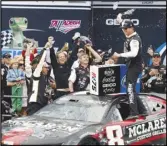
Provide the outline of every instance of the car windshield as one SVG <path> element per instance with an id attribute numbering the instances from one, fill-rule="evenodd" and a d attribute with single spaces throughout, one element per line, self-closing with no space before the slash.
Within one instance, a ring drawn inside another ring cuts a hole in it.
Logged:
<path id="1" fill-rule="evenodd" d="M 54 101 L 54 103 L 48 105 L 43 108 L 36 113 L 34 114 L 36 115 L 44 117 L 48 117 L 60 119 L 69 120 L 87 121 L 90 122 L 101 122 L 104 115 L 108 109 L 110 105 L 110 102 L 106 101 L 100 101 L 98 97 L 87 95 L 83 95 L 85 96 L 66 96 Z"/>

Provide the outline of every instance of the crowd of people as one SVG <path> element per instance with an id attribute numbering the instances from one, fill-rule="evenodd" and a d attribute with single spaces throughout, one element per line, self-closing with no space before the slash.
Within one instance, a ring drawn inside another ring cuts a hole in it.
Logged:
<path id="1" fill-rule="evenodd" d="M 10 106 L 14 114 L 18 116 L 31 115 L 54 100 L 62 96 L 73 92 L 80 91 L 89 90 L 90 77 L 89 76 L 90 69 L 90 65 L 112 64 L 116 64 L 120 61 L 114 56 L 111 49 L 104 51 L 99 49 L 95 49 L 89 42 L 85 42 L 81 41 L 79 37 L 74 39 L 72 51 L 69 51 L 69 44 L 67 43 L 57 52 L 55 52 L 54 47 L 54 37 L 50 36 L 46 44 L 39 54 L 36 51 L 32 53 L 32 50 L 36 50 L 37 48 L 34 49 L 34 42 L 29 39 L 25 39 L 23 43 L 25 48 L 20 56 L 17 56 L 12 59 L 10 54 L 6 53 L 2 55 L 1 74 L 1 96 L 3 102 L 7 102 Z M 141 92 L 149 92 L 166 93 L 166 67 L 161 64 L 161 58 L 160 54 L 149 49 L 149 53 L 152 58 L 152 65 L 150 66 L 143 62 L 143 71 L 141 79 Z M 6 112 L 2 110 L 2 112 Z"/>

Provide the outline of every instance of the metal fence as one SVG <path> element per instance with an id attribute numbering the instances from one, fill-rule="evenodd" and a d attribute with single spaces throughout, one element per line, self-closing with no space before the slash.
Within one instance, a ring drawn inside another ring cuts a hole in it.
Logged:
<path id="1" fill-rule="evenodd" d="M 5 113 L 1 114 L 2 116 L 2 120 L 5 119 L 3 120 L 7 119 L 11 119 L 12 117 L 16 117 L 16 115 L 15 115 L 11 112 L 10 111 L 12 111 L 12 108 L 8 107 L 10 108 L 5 110 L 9 110 L 9 112 L 8 114 L 3 114 Z M 10 98 L 27 98 L 28 100 L 28 97 L 26 96 L 15 96 L 9 95 L 5 95 L 4 94 L 3 99 Z M 9 105 L 10 107 L 10 103 L 8 103 Z M 5 100 L 4 100 L 4 101 L 8 102 Z"/>

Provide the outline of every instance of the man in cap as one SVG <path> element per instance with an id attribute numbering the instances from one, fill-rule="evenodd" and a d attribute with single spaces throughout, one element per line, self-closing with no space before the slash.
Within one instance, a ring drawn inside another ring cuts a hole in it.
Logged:
<path id="1" fill-rule="evenodd" d="M 162 63 L 161 65 L 161 57 L 159 53 L 158 52 L 154 52 L 152 56 L 152 65 L 149 67 L 145 67 L 145 74 L 143 75 L 141 80 L 143 84 L 143 89 L 145 92 L 152 91 L 152 92 L 165 93 L 166 83 L 166 65 L 165 67 Z"/>
<path id="2" fill-rule="evenodd" d="M 8 84 L 7 83 L 6 78 L 9 68 L 11 59 L 11 55 L 8 53 L 4 53 L 2 57 L 3 57 L 2 60 L 3 63 L 1 65 L 1 78 L 2 76 L 1 81 L 1 95 L 3 98 L 3 95 L 11 95 L 11 87 L 6 85 Z M 3 99 L 11 105 L 11 99 L 9 98 L 5 98 Z"/>
<path id="3" fill-rule="evenodd" d="M 128 118 L 136 117 L 138 115 L 145 112 L 146 111 L 142 103 L 136 93 L 136 83 L 140 73 L 142 72 L 142 42 L 140 37 L 135 30 L 133 22 L 132 22 L 129 20 L 123 20 L 121 24 L 121 26 L 122 30 L 126 37 L 126 41 L 124 43 L 124 53 L 119 53 L 115 52 L 113 56 L 113 58 L 117 58 L 121 57 L 125 58 L 125 62 L 128 70 L 127 69 L 126 78 L 126 84 L 127 92 L 129 99 L 130 110 L 130 114 Z M 142 107 L 139 107 L 140 106 Z"/>
<path id="4" fill-rule="evenodd" d="M 31 94 L 29 96 L 27 110 L 27 115 L 31 115 L 43 107 L 48 104 L 49 99 L 48 90 L 48 86 L 53 87 L 51 88 L 56 88 L 55 86 L 55 82 L 54 84 L 53 79 L 51 83 L 49 80 L 48 74 L 50 66 L 45 62 L 46 55 L 49 48 L 44 48 L 42 51 L 41 58 L 39 58 L 38 63 L 34 71 L 30 71 L 32 70 L 31 65 L 28 65 L 27 62 L 26 63 L 26 68 L 27 72 L 26 76 L 30 78 L 32 78 L 32 85 Z M 25 59 L 27 60 L 25 61 L 29 61 L 28 54 L 30 53 L 26 53 L 27 58 Z M 34 63 L 36 63 L 37 59 Z M 29 51 L 31 50 L 26 50 Z"/>

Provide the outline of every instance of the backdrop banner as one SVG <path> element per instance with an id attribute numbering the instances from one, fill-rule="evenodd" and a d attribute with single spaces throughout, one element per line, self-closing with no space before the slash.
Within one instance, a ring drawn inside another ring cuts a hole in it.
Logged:
<path id="1" fill-rule="evenodd" d="M 115 20 L 118 13 L 122 13 L 128 10 L 133 8 L 133 4 L 128 6 L 127 4 L 121 6 L 116 9 L 110 8 L 106 8 L 110 6 L 101 5 L 90 7 L 84 7 L 75 9 L 73 8 L 68 9 L 64 6 L 58 6 L 55 10 L 53 5 L 48 6 L 51 8 L 43 8 L 34 6 L 30 6 L 33 8 L 28 8 L 17 6 L 11 6 L 10 8 L 7 6 L 2 6 L 2 30 L 6 30 L 9 29 L 9 22 L 10 18 L 15 17 L 26 17 L 28 21 L 28 27 L 24 34 L 27 38 L 33 38 L 38 41 L 39 47 L 43 47 L 47 40 L 48 36 L 54 36 L 56 42 L 55 47 L 61 48 L 65 42 L 69 42 L 70 48 L 71 49 L 73 48 L 72 44 L 71 39 L 75 32 L 79 32 L 83 35 L 86 36 L 90 35 L 92 39 L 93 43 L 97 49 L 107 50 L 112 48 L 113 52 L 123 52 L 123 44 L 125 37 L 122 31 L 119 27 Z M 148 46 L 152 45 L 155 51 L 160 52 L 162 58 L 162 62 L 166 65 L 166 34 L 165 36 L 166 28 L 166 9 L 155 6 L 154 3 L 149 3 L 149 7 L 156 7 L 158 8 L 149 8 L 135 5 L 135 10 L 132 15 L 128 16 L 127 19 L 130 19 L 134 22 L 136 31 L 138 32 L 142 39 L 143 43 L 143 56 L 146 63 L 151 63 L 150 59 L 147 53 Z M 142 3 L 143 6 L 146 3 Z"/>

